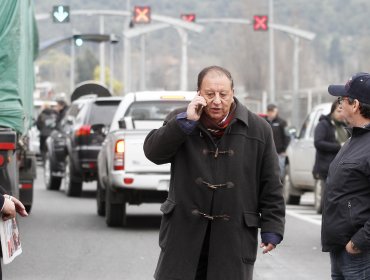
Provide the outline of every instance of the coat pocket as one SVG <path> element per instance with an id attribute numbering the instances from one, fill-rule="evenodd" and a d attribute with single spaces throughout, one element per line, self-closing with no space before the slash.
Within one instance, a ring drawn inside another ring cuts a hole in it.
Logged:
<path id="1" fill-rule="evenodd" d="M 164 250 L 166 246 L 168 238 L 168 235 L 170 227 L 170 216 L 171 218 L 173 212 L 176 205 L 176 203 L 168 199 L 161 205 L 160 209 L 163 214 L 161 221 L 160 229 L 159 234 L 159 245 L 162 250 Z"/>
<path id="2" fill-rule="evenodd" d="M 243 218 L 244 224 L 242 228 L 242 261 L 247 264 L 254 264 L 256 259 L 258 243 L 258 239 L 257 236 L 258 232 L 258 228 L 260 225 L 260 214 L 253 212 L 243 212 Z"/>

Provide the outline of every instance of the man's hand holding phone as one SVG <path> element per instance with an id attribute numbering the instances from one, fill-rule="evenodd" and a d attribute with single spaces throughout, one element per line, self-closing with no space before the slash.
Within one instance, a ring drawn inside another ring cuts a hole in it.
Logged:
<path id="1" fill-rule="evenodd" d="M 207 106 L 206 100 L 201 96 L 199 91 L 198 93 L 194 98 L 189 104 L 187 108 L 187 118 L 188 120 L 197 121 L 199 120 L 205 106 Z"/>

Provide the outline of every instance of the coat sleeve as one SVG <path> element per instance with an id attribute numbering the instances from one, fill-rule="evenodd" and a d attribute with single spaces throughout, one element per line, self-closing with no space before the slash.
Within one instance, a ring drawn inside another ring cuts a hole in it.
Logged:
<path id="1" fill-rule="evenodd" d="M 282 134 L 284 138 L 283 140 L 283 144 L 284 152 L 285 152 L 291 140 L 291 138 L 288 132 L 287 124 L 286 121 L 283 121 L 281 126 L 282 128 Z"/>
<path id="2" fill-rule="evenodd" d="M 285 223 L 285 204 L 283 196 L 283 187 L 280 178 L 280 172 L 277 153 L 275 148 L 271 129 L 266 132 L 266 141 L 262 159 L 260 175 L 259 209 L 261 214 L 261 233 L 267 232 L 279 234 L 283 238 Z"/>
<path id="3" fill-rule="evenodd" d="M 147 136 L 144 142 L 144 152 L 147 158 L 151 161 L 157 164 L 162 164 L 171 162 L 171 160 L 175 155 L 180 147 L 185 141 L 187 137 L 185 133 L 178 124 L 176 119 L 172 117 L 165 125 L 158 129 L 152 130 Z"/>
<path id="4" fill-rule="evenodd" d="M 314 136 L 314 144 L 315 148 L 319 151 L 326 152 L 337 152 L 340 150 L 341 146 L 338 142 L 334 142 L 326 140 L 328 139 L 327 134 L 330 133 L 330 127 L 325 126 L 325 125 L 323 121 L 319 122 L 315 129 Z"/>

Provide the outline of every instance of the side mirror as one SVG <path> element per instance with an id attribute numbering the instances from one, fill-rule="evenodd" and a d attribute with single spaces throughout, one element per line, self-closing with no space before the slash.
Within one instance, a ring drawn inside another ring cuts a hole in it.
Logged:
<path id="1" fill-rule="evenodd" d="M 126 121 L 124 119 L 120 119 L 118 122 L 119 128 L 122 129 L 126 129 L 127 128 Z"/>
<path id="2" fill-rule="evenodd" d="M 74 122 L 74 120 L 72 116 L 67 116 L 66 119 L 66 123 L 70 125 L 72 125 Z"/>
<path id="3" fill-rule="evenodd" d="M 289 134 L 292 139 L 297 138 L 297 129 L 294 127 L 290 127 L 288 130 L 288 132 Z"/>

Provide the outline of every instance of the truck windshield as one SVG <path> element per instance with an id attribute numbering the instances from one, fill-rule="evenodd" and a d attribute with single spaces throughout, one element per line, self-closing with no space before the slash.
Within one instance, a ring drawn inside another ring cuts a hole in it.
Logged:
<path id="1" fill-rule="evenodd" d="M 97 123 L 101 124 L 110 125 L 112 121 L 114 113 L 115 113 L 120 101 L 113 100 L 108 102 L 107 101 L 103 102 L 102 101 L 94 103 L 91 109 L 92 113 L 88 122 L 91 124 L 97 124 Z"/>
<path id="2" fill-rule="evenodd" d="M 158 101 L 139 101 L 132 103 L 128 110 L 126 112 L 125 117 L 131 117 L 135 120 L 164 120 L 167 115 L 172 111 L 179 108 L 184 108 L 184 112 L 189 101 L 175 101 L 162 100 Z"/>

